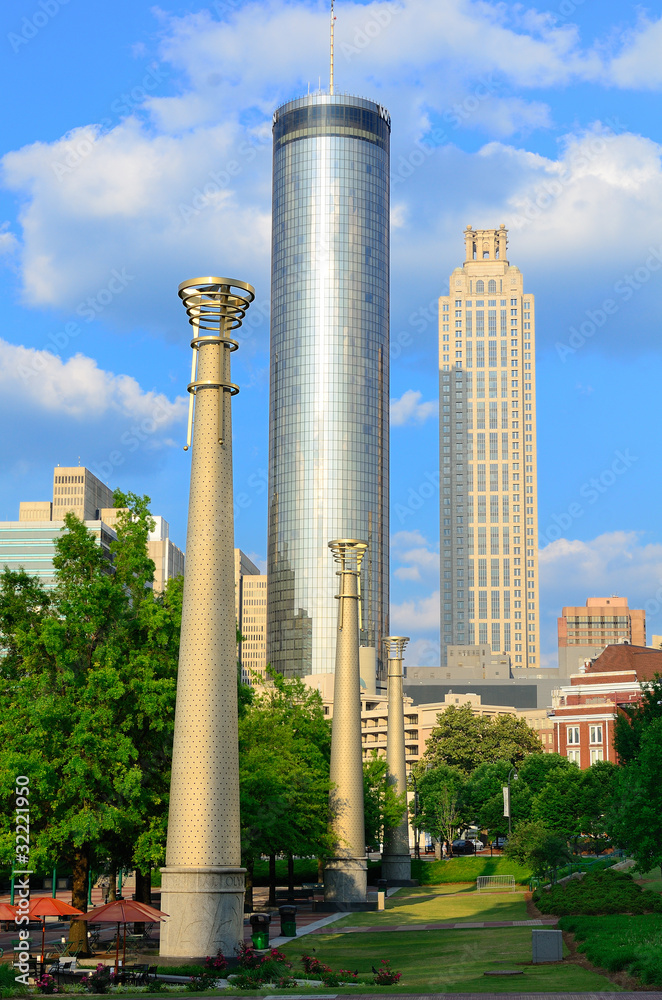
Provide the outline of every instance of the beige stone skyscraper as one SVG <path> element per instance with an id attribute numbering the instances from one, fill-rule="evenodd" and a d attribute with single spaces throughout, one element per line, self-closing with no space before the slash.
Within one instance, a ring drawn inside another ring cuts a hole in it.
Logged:
<path id="1" fill-rule="evenodd" d="M 496 230 L 475 230 L 469 225 L 465 231 L 465 262 L 450 275 L 449 294 L 439 299 L 440 424 L 441 662 L 445 663 L 448 644 L 490 644 L 493 652 L 510 653 L 514 667 L 540 667 L 537 537 L 537 487 L 534 295 L 524 293 L 522 273 L 507 260 L 507 233 L 504 226 Z"/>

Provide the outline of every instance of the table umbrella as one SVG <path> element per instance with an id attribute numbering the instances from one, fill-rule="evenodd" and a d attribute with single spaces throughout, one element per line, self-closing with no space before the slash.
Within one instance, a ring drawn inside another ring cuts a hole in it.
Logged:
<path id="1" fill-rule="evenodd" d="M 42 917 L 42 935 L 41 962 L 44 963 L 45 927 L 45 916 L 69 916 L 82 914 L 82 911 L 59 899 L 48 896 L 46 897 L 36 897 L 31 900 L 29 909 L 30 919 L 37 917 Z"/>
<path id="2" fill-rule="evenodd" d="M 119 930 L 120 924 L 124 924 L 123 967 L 126 963 L 126 923 L 131 922 L 155 922 L 165 920 L 169 915 L 147 904 L 134 900 L 116 900 L 105 904 L 83 914 L 72 916 L 72 919 L 83 920 L 92 923 L 117 923 L 117 936 L 115 970 L 117 975 L 119 964 Z"/>
<path id="3" fill-rule="evenodd" d="M 0 902 L 0 921 L 14 921 L 16 917 L 16 906 L 6 903 Z"/>

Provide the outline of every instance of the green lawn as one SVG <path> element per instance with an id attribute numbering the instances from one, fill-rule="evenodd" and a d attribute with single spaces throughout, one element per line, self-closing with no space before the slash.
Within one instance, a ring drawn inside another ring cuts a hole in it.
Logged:
<path id="1" fill-rule="evenodd" d="M 643 888 L 662 893 L 662 875 L 659 868 L 658 868 L 638 878 L 636 872 L 631 872 L 639 883 Z"/>
<path id="2" fill-rule="evenodd" d="M 369 912 L 351 914 L 339 921 L 335 926 L 360 926 L 399 925 L 468 920 L 527 920 L 526 906 L 523 892 L 492 891 L 488 893 L 478 893 L 472 884 L 447 884 L 432 887 L 403 888 L 386 900 L 386 910 L 382 913 Z"/>
<path id="3" fill-rule="evenodd" d="M 393 969 L 403 972 L 401 982 L 395 987 L 352 986 L 343 991 L 349 993 L 366 991 L 404 993 L 455 992 L 574 992 L 619 991 L 617 987 L 604 977 L 572 964 L 529 965 L 531 958 L 531 930 L 527 928 L 502 929 L 317 935 L 302 938 L 285 945 L 283 950 L 298 967 L 301 954 L 311 953 L 334 968 L 347 968 L 366 974 L 384 958 L 390 959 Z M 524 975 L 516 977 L 486 977 L 484 971 L 512 968 L 523 968 Z"/>
<path id="4" fill-rule="evenodd" d="M 411 877 L 418 880 L 421 885 L 436 885 L 445 883 L 474 882 L 478 876 L 493 875 L 513 875 L 518 883 L 527 884 L 532 873 L 529 869 L 503 857 L 475 856 L 461 856 L 444 860 L 434 861 L 412 859 Z"/>

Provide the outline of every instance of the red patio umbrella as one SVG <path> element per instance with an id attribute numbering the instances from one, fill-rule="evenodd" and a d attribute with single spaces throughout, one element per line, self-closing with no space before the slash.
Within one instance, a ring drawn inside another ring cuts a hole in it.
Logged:
<path id="1" fill-rule="evenodd" d="M 117 923 L 117 935 L 115 973 L 118 973 L 119 961 L 119 929 L 120 923 L 124 925 L 123 967 L 126 963 L 126 923 L 131 922 L 154 922 L 163 920 L 170 915 L 146 904 L 135 900 L 116 900 L 105 904 L 83 914 L 73 916 L 72 919 L 77 919 L 92 923 Z"/>
<path id="2" fill-rule="evenodd" d="M 82 911 L 59 899 L 54 898 L 50 897 L 37 897 L 31 900 L 29 910 L 30 918 L 42 917 L 42 935 L 41 962 L 44 963 L 45 925 L 45 916 L 65 916 L 80 915 Z"/>
<path id="3" fill-rule="evenodd" d="M 16 906 L 12 906 L 11 904 L 0 902 L 0 921 L 14 921 L 16 917 Z"/>

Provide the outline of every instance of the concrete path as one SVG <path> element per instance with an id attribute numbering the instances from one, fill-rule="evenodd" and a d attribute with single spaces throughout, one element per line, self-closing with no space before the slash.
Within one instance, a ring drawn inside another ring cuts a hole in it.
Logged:
<path id="1" fill-rule="evenodd" d="M 544 917 L 539 919 L 512 921 L 487 921 L 428 923 L 424 924 L 392 925 L 370 926 L 346 926 L 333 929 L 333 933 L 359 933 L 400 932 L 433 930 L 449 930 L 517 927 L 556 926 L 559 917 Z M 310 933 L 325 933 L 324 928 L 316 929 L 306 931 Z"/>

